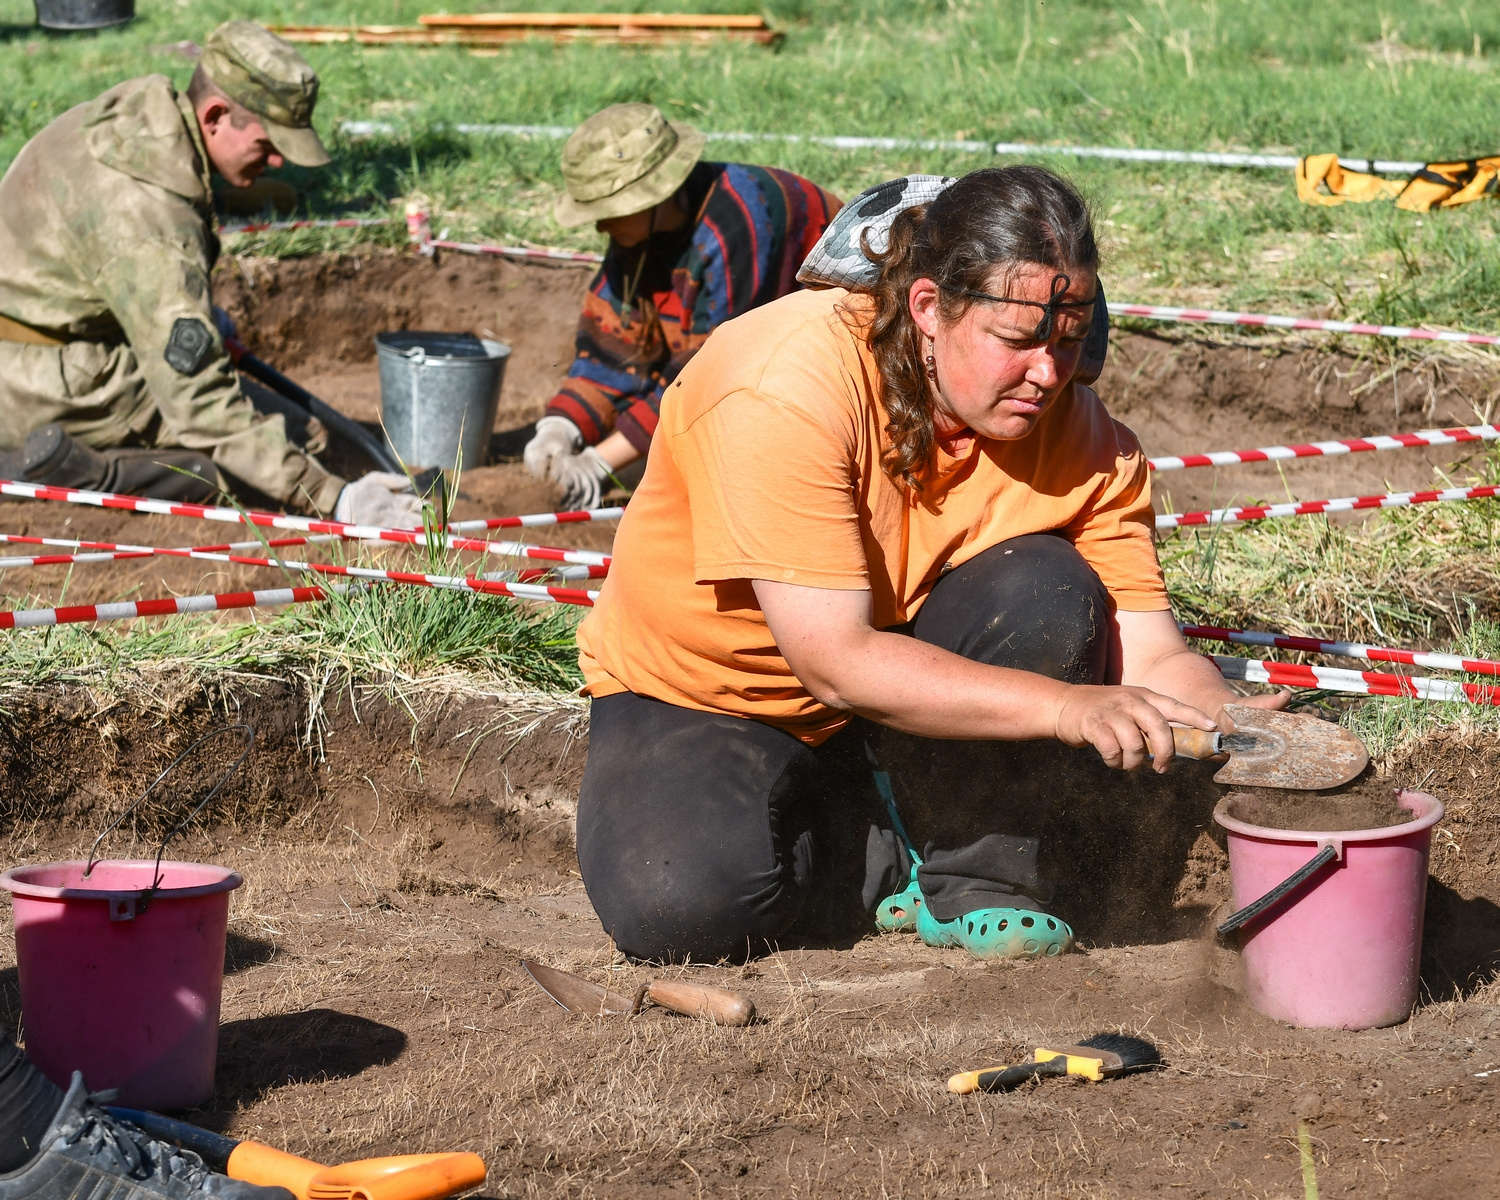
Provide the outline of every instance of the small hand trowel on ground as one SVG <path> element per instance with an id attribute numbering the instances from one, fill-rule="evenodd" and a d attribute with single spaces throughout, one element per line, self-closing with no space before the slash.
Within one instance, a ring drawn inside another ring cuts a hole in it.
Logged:
<path id="1" fill-rule="evenodd" d="M 1224 705 L 1224 710 L 1236 728 L 1232 733 L 1219 733 L 1173 726 L 1176 755 L 1200 760 L 1228 753 L 1228 762 L 1213 776 L 1219 784 L 1318 791 L 1339 786 L 1357 777 L 1369 763 L 1368 750 L 1354 734 L 1338 725 L 1312 716 L 1239 705 Z"/>
<path id="2" fill-rule="evenodd" d="M 646 999 L 681 1014 L 728 1026 L 745 1026 L 754 1016 L 754 1005 L 748 999 L 725 989 L 675 980 L 657 979 L 641 985 L 632 999 L 562 971 L 529 960 L 521 964 L 545 993 L 568 1011 L 593 1016 L 638 1014 Z"/>

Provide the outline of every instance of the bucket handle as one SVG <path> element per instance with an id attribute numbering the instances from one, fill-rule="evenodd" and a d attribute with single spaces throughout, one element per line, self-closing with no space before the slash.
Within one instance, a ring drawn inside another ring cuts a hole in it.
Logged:
<path id="1" fill-rule="evenodd" d="M 83 878 L 88 879 L 97 861 L 96 852 L 101 842 L 153 794 L 174 769 L 206 742 L 225 734 L 238 733 L 244 738 L 243 749 L 184 818 L 167 833 L 157 851 L 151 886 L 141 893 L 134 906 L 132 915 L 144 913 L 162 880 L 160 865 L 167 845 L 191 823 L 230 780 L 253 748 L 255 735 L 253 727 L 244 723 L 236 723 L 205 734 L 194 742 L 162 770 L 136 801 L 128 807 L 102 830 L 91 846 Z"/>
<path id="2" fill-rule="evenodd" d="M 1233 913 L 1217 927 L 1217 933 L 1223 935 L 1238 929 L 1261 915 L 1295 890 L 1325 866 L 1340 857 L 1338 847 L 1331 843 L 1325 843 L 1316 855 L 1291 875 L 1253 902 Z"/>

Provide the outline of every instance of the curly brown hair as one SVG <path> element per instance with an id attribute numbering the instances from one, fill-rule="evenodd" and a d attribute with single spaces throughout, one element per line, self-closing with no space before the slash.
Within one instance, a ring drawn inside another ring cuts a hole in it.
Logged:
<path id="1" fill-rule="evenodd" d="M 1097 271 L 1099 254 L 1086 201 L 1068 182 L 1046 169 L 1030 166 L 979 169 L 958 179 L 928 204 L 901 211 L 891 225 L 887 249 L 877 253 L 864 242 L 862 249 L 880 268 L 879 279 L 866 289 L 876 302 L 865 336 L 877 363 L 890 445 L 881 458 L 884 471 L 916 494 L 935 456 L 936 438 L 932 397 L 924 367 L 920 332 L 907 307 L 911 284 L 924 277 L 939 283 L 939 318 L 950 323 L 961 319 L 975 300 L 962 292 L 992 292 L 997 268 L 1005 275 L 1032 264 L 1068 272 Z"/>

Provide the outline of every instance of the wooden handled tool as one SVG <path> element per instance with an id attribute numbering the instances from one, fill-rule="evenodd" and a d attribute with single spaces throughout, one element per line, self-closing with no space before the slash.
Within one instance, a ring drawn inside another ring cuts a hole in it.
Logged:
<path id="1" fill-rule="evenodd" d="M 680 980 L 656 979 L 640 986 L 632 999 L 562 971 L 529 961 L 523 961 L 522 965 L 540 987 L 555 1001 L 569 1011 L 591 1015 L 636 1015 L 647 1000 L 678 1013 L 722 1025 L 739 1027 L 749 1024 L 756 1011 L 751 1001 L 729 990 Z"/>
<path id="2" fill-rule="evenodd" d="M 1236 728 L 1229 734 L 1172 726 L 1177 755 L 1201 760 L 1226 753 L 1229 761 L 1213 776 L 1216 783 L 1316 791 L 1339 786 L 1359 776 L 1370 760 L 1364 744 L 1348 729 L 1306 714 L 1293 714 L 1241 705 L 1225 705 L 1224 710 Z"/>
<path id="3" fill-rule="evenodd" d="M 716 1024 L 737 1027 L 746 1026 L 754 1015 L 754 1004 L 747 999 L 727 989 L 669 979 L 656 979 L 642 986 L 637 997 L 637 1007 L 646 998 L 659 1005 L 684 1015 L 706 1020 Z"/>

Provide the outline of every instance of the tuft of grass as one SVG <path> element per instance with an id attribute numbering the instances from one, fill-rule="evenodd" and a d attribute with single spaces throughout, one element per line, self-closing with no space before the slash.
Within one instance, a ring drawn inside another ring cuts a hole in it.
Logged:
<path id="1" fill-rule="evenodd" d="M 331 672 L 367 679 L 413 679 L 422 674 L 463 672 L 482 682 L 512 689 L 568 692 L 580 685 L 574 631 L 580 614 L 570 606 L 523 603 L 500 597 L 395 584 L 377 584 L 280 610 L 254 610 L 8 631 L 0 643 L 0 679 L 10 688 L 57 682 L 121 683 L 146 671 L 186 671 L 203 676 L 237 672 L 277 672 L 327 677 Z M 4 608 L 40 607 L 56 602 L 51 599 L 5 597 Z M 445 573 L 462 574 L 461 564 L 447 562 Z"/>

